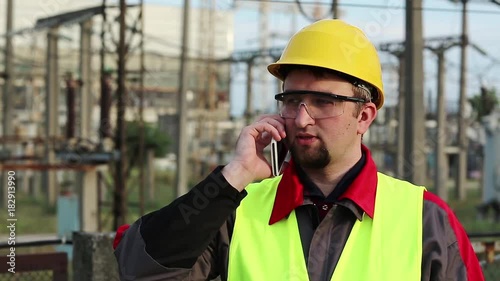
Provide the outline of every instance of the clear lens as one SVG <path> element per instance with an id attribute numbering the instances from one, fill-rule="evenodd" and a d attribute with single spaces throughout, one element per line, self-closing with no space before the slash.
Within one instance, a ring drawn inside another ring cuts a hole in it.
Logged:
<path id="1" fill-rule="evenodd" d="M 278 109 L 281 117 L 286 118 L 296 118 L 299 111 L 302 106 L 303 105 L 310 116 L 315 119 L 329 118 L 343 115 L 345 102 L 339 100 L 335 98 L 322 95 L 320 96 L 312 94 L 293 94 L 285 96 L 280 100 L 278 100 Z"/>

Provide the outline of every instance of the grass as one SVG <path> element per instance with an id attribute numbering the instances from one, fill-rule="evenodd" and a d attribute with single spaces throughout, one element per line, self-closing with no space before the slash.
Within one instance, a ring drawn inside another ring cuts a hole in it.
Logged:
<path id="1" fill-rule="evenodd" d="M 16 195 L 16 215 L 18 219 L 16 226 L 16 231 L 17 235 L 34 234 L 57 233 L 57 213 L 55 208 L 49 206 L 44 200 L 31 198 L 26 194 L 19 192 Z M 491 220 L 477 220 L 476 206 L 481 203 L 481 190 L 477 187 L 479 183 L 470 181 L 467 185 L 472 187 L 467 189 L 467 200 L 461 201 L 454 199 L 454 193 L 450 188 L 449 200 L 449 204 L 461 222 L 468 233 L 500 232 L 500 224 L 496 223 Z M 158 209 L 172 202 L 175 198 L 174 178 L 175 174 L 171 171 L 163 171 L 155 173 L 155 189 L 153 200 L 148 200 L 148 192 L 146 189 L 145 202 L 145 214 Z M 128 182 L 128 205 L 127 223 L 132 223 L 141 216 L 139 208 L 138 170 L 134 170 L 130 176 Z M 111 204 L 102 207 L 103 231 L 112 231 L 112 209 Z M 112 190 L 108 189 L 105 198 L 108 203 L 112 203 Z M 7 212 L 3 210 L 0 214 L 0 220 L 6 221 L 7 217 Z M 0 236 L 4 234 L 3 229 Z M 429 190 L 433 191 L 431 187 Z"/>
<path id="2" fill-rule="evenodd" d="M 57 233 L 57 210 L 55 206 L 51 206 L 46 202 L 45 198 L 34 198 L 27 194 L 21 191 L 16 191 L 16 218 L 18 219 L 16 223 L 16 235 L 19 236 L 30 234 L 52 234 Z M 173 180 L 174 176 L 172 172 L 156 173 L 154 200 L 149 200 L 146 194 L 145 212 L 147 213 L 158 209 L 168 204 L 174 199 L 175 195 L 173 185 Z M 133 170 L 128 182 L 128 210 L 127 223 L 132 223 L 140 217 L 139 203 L 138 172 Z M 108 204 L 102 207 L 102 218 L 104 222 L 104 227 L 103 231 L 112 231 L 112 209 L 111 205 L 113 197 L 112 190 L 106 190 L 105 200 Z M 0 213 L 0 221 L 6 222 L 8 214 L 5 208 Z M 8 234 L 3 228 L 0 232 L 0 238 Z"/>
<path id="3" fill-rule="evenodd" d="M 16 219 L 17 217 L 16 226 L 16 235 L 44 233 L 56 233 L 57 231 L 56 209 L 47 205 L 44 200 L 32 198 L 25 193 L 17 192 L 16 194 Z M 0 213 L 0 221 L 5 222 L 7 219 L 8 214 L 6 209 L 3 209 Z M 3 228 L 0 234 L 1 235 L 5 234 Z"/>
<path id="4" fill-rule="evenodd" d="M 456 215 L 459 219 L 468 233 L 485 233 L 500 232 L 500 224 L 494 221 L 490 218 L 483 220 L 478 219 L 478 213 L 476 207 L 482 203 L 480 189 L 470 190 L 467 193 L 467 200 L 461 201 L 455 199 L 451 199 L 449 203 L 450 206 L 454 211 Z M 448 198 L 452 198 L 451 196 Z"/>
<path id="5" fill-rule="evenodd" d="M 162 171 L 155 174 L 154 194 L 150 194 L 148 190 L 145 190 L 144 200 L 145 198 L 144 209 L 144 213 L 146 214 L 159 209 L 173 201 L 175 197 L 174 179 L 175 175 L 174 172 L 168 171 Z M 130 224 L 132 223 L 141 217 L 139 205 L 139 176 L 137 170 L 133 170 L 127 182 L 127 195 L 128 199 L 127 210 L 127 215 L 126 222 Z M 102 207 L 102 211 L 103 231 L 112 231 L 113 217 L 111 204 Z M 112 204 L 112 190 L 108 190 L 106 196 L 105 200 Z"/>
<path id="6" fill-rule="evenodd" d="M 24 235 L 33 234 L 50 234 L 57 233 L 57 220 L 55 208 L 48 206 L 43 199 L 35 199 L 22 192 L 16 192 L 16 219 L 17 217 L 15 233 L 17 238 Z M 16 247 L 16 254 L 28 254 L 52 252 L 56 249 L 52 246 L 43 246 L 39 247 Z M 4 242 L 6 241 L 5 237 L 9 234 L 7 227 L 2 227 L 0 234 L 0 240 Z M 8 213 L 6 209 L 2 209 L 0 213 L 0 221 L 6 222 Z M 0 255 L 4 255 L 8 254 L 8 249 L 0 249 Z"/>
<path id="7" fill-rule="evenodd" d="M 500 224 L 493 221 L 493 218 L 487 218 L 483 220 L 478 219 L 478 213 L 476 207 L 482 203 L 482 191 L 480 188 L 480 182 L 476 180 L 471 180 L 467 182 L 466 196 L 466 200 L 460 200 L 456 198 L 455 191 L 450 187 L 454 185 L 451 181 L 448 196 L 448 205 L 449 205 L 468 233 L 487 233 L 500 232 Z M 434 192 L 431 186 L 428 191 Z"/>

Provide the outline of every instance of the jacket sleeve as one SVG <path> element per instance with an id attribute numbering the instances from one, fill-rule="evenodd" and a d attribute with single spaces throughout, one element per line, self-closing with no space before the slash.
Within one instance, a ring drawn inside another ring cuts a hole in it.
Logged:
<path id="1" fill-rule="evenodd" d="M 455 215 L 448 205 L 436 195 L 426 191 L 424 195 L 423 226 L 423 245 L 422 272 L 421 281 L 443 281 L 447 280 L 466 281 L 484 281 L 482 270 L 467 234 Z"/>
<path id="2" fill-rule="evenodd" d="M 142 217 L 128 228 L 123 234 L 121 240 L 116 242 L 117 246 L 115 252 L 122 281 L 123 280 L 134 280 L 145 277 L 152 278 L 151 280 L 185 280 L 186 278 L 200 280 L 207 280 L 217 276 L 226 265 L 228 257 L 228 247 L 234 221 L 234 213 L 239 204 L 246 194 L 245 190 L 241 193 L 229 184 L 221 174 L 221 167 L 219 167 L 187 193 L 161 209 L 148 214 Z"/>

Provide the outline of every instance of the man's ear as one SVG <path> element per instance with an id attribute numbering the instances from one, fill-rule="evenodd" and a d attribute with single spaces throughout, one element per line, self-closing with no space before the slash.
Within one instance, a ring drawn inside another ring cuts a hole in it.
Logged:
<path id="1" fill-rule="evenodd" d="M 375 104 L 370 102 L 364 105 L 363 108 L 358 116 L 358 129 L 357 133 L 362 135 L 363 134 L 367 131 L 369 127 L 377 116 L 377 110 Z"/>

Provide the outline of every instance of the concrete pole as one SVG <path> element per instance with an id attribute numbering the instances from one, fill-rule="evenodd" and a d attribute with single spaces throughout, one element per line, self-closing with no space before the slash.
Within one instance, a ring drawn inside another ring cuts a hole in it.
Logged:
<path id="1" fill-rule="evenodd" d="M 79 208 L 80 230 L 87 232 L 94 232 L 98 231 L 98 200 L 97 177 L 97 172 L 96 168 L 93 168 L 84 172 L 78 172 L 79 196 Z"/>
<path id="2" fill-rule="evenodd" d="M 197 88 L 200 93 L 197 93 L 196 104 L 194 105 L 199 113 L 196 115 L 197 121 L 197 125 L 195 131 L 193 146 L 193 151 L 198 151 L 198 141 L 205 137 L 204 136 L 207 119 L 207 113 L 206 109 L 209 103 L 208 98 L 209 87 L 208 83 L 210 71 L 211 71 L 208 53 L 210 31 L 209 33 L 210 26 L 209 22 L 210 14 L 208 0 L 202 0 L 200 4 L 199 14 L 198 18 L 199 22 L 198 51 L 198 57 L 203 60 L 203 66 L 197 68 Z M 199 168 L 199 162 L 197 158 L 194 164 L 194 171 L 198 172 Z"/>
<path id="3" fill-rule="evenodd" d="M 45 164 L 51 164 L 55 162 L 55 153 L 53 149 L 53 139 L 59 136 L 58 117 L 59 80 L 58 61 L 58 27 L 51 27 L 47 34 L 47 47 L 46 80 L 45 131 L 46 138 L 45 147 Z M 57 185 L 56 174 L 54 171 L 44 170 L 42 175 L 43 189 L 45 189 L 49 204 L 54 207 L 57 197 Z"/>
<path id="4" fill-rule="evenodd" d="M 81 138 L 88 139 L 91 137 L 90 133 L 92 130 L 91 125 L 92 119 L 93 97 L 91 89 L 92 82 L 91 79 L 91 64 L 92 52 L 91 47 L 92 25 L 93 27 L 92 18 L 80 24 L 81 35 L 80 36 L 80 79 L 81 83 L 80 88 L 80 123 L 79 134 Z"/>
<path id="5" fill-rule="evenodd" d="M 338 0 L 332 0 L 331 8 L 332 12 L 332 17 L 333 19 L 337 19 L 341 18 L 339 16 L 338 4 Z"/>
<path id="6" fill-rule="evenodd" d="M 118 81 L 117 98 L 117 122 L 115 140 L 115 149 L 119 151 L 120 157 L 115 163 L 115 185 L 113 207 L 114 218 L 113 227 L 115 230 L 120 226 L 126 223 L 127 211 L 126 173 L 127 154 L 125 140 L 126 135 L 125 116 L 126 104 L 125 106 L 126 96 L 125 80 L 126 70 L 125 30 L 126 28 L 126 0 L 120 0 L 120 10 L 119 21 L 120 25 L 119 30 L 118 61 Z"/>
<path id="7" fill-rule="evenodd" d="M 3 111 L 2 122 L 2 136 L 4 137 L 13 135 L 12 124 L 12 116 L 13 118 L 11 102 L 13 67 L 13 57 L 12 34 L 11 36 L 13 25 L 13 0 L 7 0 L 6 19 L 6 31 L 4 61 L 5 61 L 4 82 L 4 86 L 2 96 Z M 7 201 L 7 188 L 4 188 L 5 183 L 5 179 L 7 176 L 7 171 L 1 171 L 0 178 L 0 207 L 3 207 Z M 9 146 L 4 143 L 2 145 L 3 150 L 8 150 Z"/>
<path id="8" fill-rule="evenodd" d="M 468 38 L 467 15 L 467 0 L 462 0 L 463 7 L 462 10 L 462 38 L 461 47 L 460 80 L 459 109 L 458 144 L 458 169 L 456 175 L 456 190 L 455 195 L 458 200 L 466 200 L 466 191 L 465 187 L 467 176 L 467 154 L 468 142 L 466 133 L 467 129 L 467 122 L 465 114 L 467 98 L 466 94 L 467 80 L 466 76 L 467 74 L 467 52 Z"/>
<path id="9" fill-rule="evenodd" d="M 73 257 L 73 271 L 74 281 L 86 281 L 90 280 L 95 281 L 99 281 L 120 280 L 117 265 L 116 259 L 113 254 L 112 247 L 114 233 L 97 233 L 75 232 L 73 234 L 73 248 L 74 252 Z"/>
<path id="10" fill-rule="evenodd" d="M 6 19 L 6 31 L 4 59 L 5 63 L 4 79 L 3 98 L 3 113 L 2 126 L 3 130 L 2 132 L 4 137 L 13 135 L 12 124 L 12 119 L 13 117 L 11 101 L 12 93 L 12 83 L 14 75 L 13 70 L 13 47 L 12 43 L 13 19 L 13 0 L 7 0 Z"/>
<path id="11" fill-rule="evenodd" d="M 106 12 L 106 0 L 103 0 L 102 5 L 103 12 L 102 17 L 100 40 L 101 40 L 100 59 L 100 110 L 99 133 L 99 137 L 101 148 L 103 148 L 105 140 L 111 138 L 111 126 L 110 122 L 109 113 L 111 102 L 111 88 L 109 80 L 110 79 L 110 75 L 106 73 L 105 66 L 105 58 L 106 42 L 105 38 L 106 30 L 107 17 Z"/>
<path id="12" fill-rule="evenodd" d="M 253 77 L 252 73 L 253 65 L 253 59 L 247 62 L 247 72 L 246 91 L 247 95 L 246 96 L 246 105 L 245 114 L 246 124 L 250 124 L 252 122 L 254 110 L 253 105 L 253 98 L 252 87 Z"/>
<path id="13" fill-rule="evenodd" d="M 208 49 L 208 107 L 211 113 L 216 109 L 217 105 L 217 99 L 216 78 L 217 80 L 216 66 L 214 62 L 215 56 L 215 25 L 216 19 L 215 15 L 216 9 L 215 11 L 216 4 L 214 0 L 210 0 L 210 6 L 208 12 L 208 34 L 209 32 L 208 40 L 206 48 Z M 210 135 L 209 136 L 212 141 L 215 141 L 215 136 L 213 128 L 214 120 L 210 120 L 210 128 L 213 130 L 209 130 Z M 209 119 L 213 117 L 209 115 Z"/>
<path id="14" fill-rule="evenodd" d="M 93 101 L 93 97 L 91 89 L 91 59 L 92 55 L 91 52 L 92 20 L 90 19 L 80 23 L 80 86 L 79 90 L 80 96 L 80 111 L 79 134 L 81 139 L 91 139 L 91 132 Z M 98 222 L 97 209 L 98 199 L 96 186 L 97 180 L 97 173 L 95 169 L 89 171 L 77 172 L 77 189 L 79 193 L 81 230 L 86 231 L 98 231 Z"/>
<path id="15" fill-rule="evenodd" d="M 139 207 L 141 216 L 145 214 L 144 203 L 145 181 L 144 163 L 145 149 L 145 139 L 144 116 L 144 82 L 145 68 L 144 31 L 144 0 L 140 0 L 140 5 L 140 65 L 139 106 L 139 149 L 138 153 L 139 177 Z"/>
<path id="16" fill-rule="evenodd" d="M 270 35 L 269 30 L 269 11 L 270 9 L 268 1 L 261 1 L 259 4 L 259 48 L 262 50 L 266 50 L 270 48 L 269 39 Z M 267 71 L 259 71 L 260 92 L 257 98 L 259 102 L 258 104 L 258 108 L 261 112 L 265 112 L 267 108 L 268 104 L 269 86 L 270 76 Z M 260 59 L 267 64 L 268 60 L 267 56 Z"/>
<path id="17" fill-rule="evenodd" d="M 437 52 L 438 59 L 437 98 L 437 114 L 436 151 L 436 167 L 434 183 L 436 192 L 439 197 L 445 201 L 449 200 L 448 199 L 447 181 L 448 177 L 448 166 L 447 155 L 445 150 L 447 137 L 446 134 L 446 117 L 445 94 L 445 61 L 444 50 Z"/>
<path id="18" fill-rule="evenodd" d="M 178 131 L 177 154 L 176 189 L 178 197 L 188 192 L 187 181 L 187 160 L 188 148 L 187 144 L 188 140 L 187 135 L 187 104 L 186 95 L 188 87 L 188 76 L 187 69 L 188 61 L 187 61 L 189 45 L 189 22 L 190 0 L 184 0 L 183 22 L 182 29 L 182 44 L 179 80 L 178 103 Z"/>
<path id="19" fill-rule="evenodd" d="M 405 86 L 405 141 L 404 153 L 406 158 L 404 169 L 405 179 L 410 181 L 415 184 L 422 185 L 426 185 L 426 153 L 425 149 L 426 145 L 424 121 L 424 106 L 423 83 L 423 49 L 422 26 L 422 0 L 406 0 L 406 29 L 405 52 L 406 58 L 405 71 L 406 75 Z"/>
<path id="20" fill-rule="evenodd" d="M 207 88 L 208 92 L 208 107 L 209 111 L 206 119 L 208 123 L 206 130 L 208 137 L 207 139 L 212 143 L 216 142 L 217 131 L 217 127 L 216 123 L 217 118 L 215 114 L 217 107 L 217 99 L 218 101 L 217 92 L 217 87 L 216 83 L 217 78 L 216 65 L 214 61 L 215 57 L 215 33 L 216 19 L 215 15 L 216 11 L 216 5 L 215 0 L 210 0 L 210 6 L 208 12 L 208 34 L 209 32 L 208 41 L 208 73 L 208 83 Z M 209 160 L 213 156 L 214 150 L 210 150 L 207 155 Z M 208 165 L 206 162 L 202 163 L 202 167 Z"/>
<path id="21" fill-rule="evenodd" d="M 405 118 L 405 87 L 404 83 L 406 78 L 405 77 L 405 57 L 404 52 L 399 52 L 397 55 L 399 62 L 399 82 L 398 89 L 399 87 L 398 104 L 398 108 L 397 112 L 398 116 L 397 141 L 396 164 L 396 174 L 400 179 L 404 178 L 404 171 L 405 161 L 404 152 L 405 130 L 404 122 Z"/>

